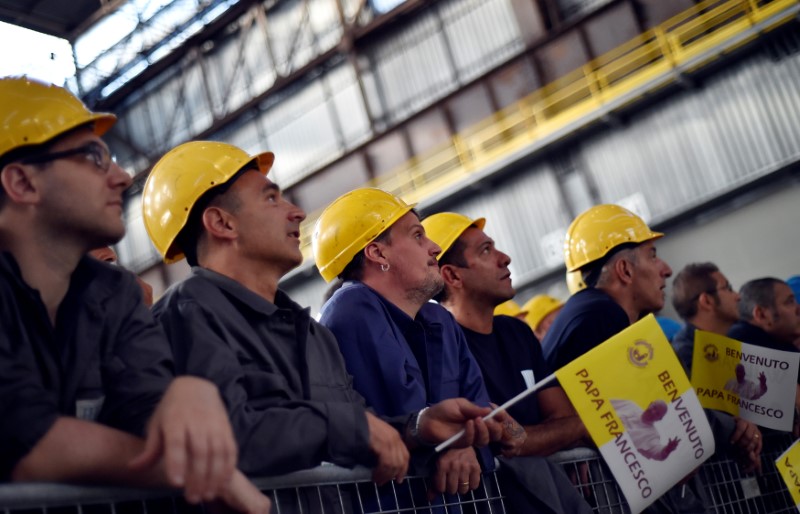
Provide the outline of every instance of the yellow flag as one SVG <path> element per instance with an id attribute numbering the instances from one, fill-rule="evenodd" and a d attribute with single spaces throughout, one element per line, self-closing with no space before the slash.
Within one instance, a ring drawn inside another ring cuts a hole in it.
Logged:
<path id="1" fill-rule="evenodd" d="M 640 512 L 710 457 L 714 451 L 714 440 L 704 412 L 682 367 L 654 317 L 649 315 L 556 372 L 556 376 L 573 404 L 624 493 L 633 513 Z"/>
<path id="2" fill-rule="evenodd" d="M 798 440 L 783 453 L 775 462 L 778 470 L 786 485 L 797 508 L 800 509 L 800 440 Z"/>
<path id="3" fill-rule="evenodd" d="M 775 350 L 741 342 L 713 333 L 697 330 L 695 334 L 695 340 L 692 364 L 692 383 L 703 407 L 721 410 L 741 417 L 759 425 L 778 430 L 791 431 L 794 412 L 794 404 L 800 354 Z"/>

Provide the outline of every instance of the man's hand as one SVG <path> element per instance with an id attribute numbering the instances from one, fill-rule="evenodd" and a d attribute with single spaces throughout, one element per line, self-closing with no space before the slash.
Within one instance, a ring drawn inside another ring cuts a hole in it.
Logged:
<path id="1" fill-rule="evenodd" d="M 248 478 L 236 469 L 226 488 L 222 491 L 220 501 L 208 506 L 208 510 L 213 514 L 221 514 L 233 511 L 248 514 L 269 514 L 271 507 L 271 503 L 268 497 L 263 494 L 252 484 Z"/>
<path id="2" fill-rule="evenodd" d="M 738 417 L 734 417 L 735 425 L 734 431 L 729 442 L 738 450 L 740 456 L 739 460 L 745 472 L 749 473 L 755 471 L 761 473 L 761 462 L 760 455 L 763 444 L 762 436 L 757 426 L 753 423 Z"/>
<path id="3" fill-rule="evenodd" d="M 236 466 L 237 448 L 226 410 L 216 387 L 210 382 L 195 377 L 183 376 L 174 379 L 148 423 L 147 434 L 144 450 L 128 464 L 133 469 L 141 470 L 153 466 L 162 458 L 165 472 L 169 484 L 175 487 L 184 487 L 187 501 L 195 503 L 216 498 L 229 483 Z"/>
<path id="4" fill-rule="evenodd" d="M 436 444 L 446 440 L 464 428 L 465 433 L 452 447 L 464 448 L 475 445 L 479 447 L 486 446 L 489 442 L 501 440 L 503 431 L 502 426 L 496 418 L 485 422 L 481 419 L 492 411 L 487 407 L 480 407 L 463 398 L 456 398 L 442 401 L 428 408 L 423 414 L 419 421 L 420 425 L 419 437 L 429 444 Z"/>
<path id="5" fill-rule="evenodd" d="M 409 463 L 409 453 L 398 432 L 392 427 L 371 413 L 366 411 L 369 433 L 369 447 L 379 460 L 373 471 L 373 481 L 379 485 L 382 485 L 393 479 L 401 484 L 407 472 Z"/>
<path id="6" fill-rule="evenodd" d="M 442 454 L 437 461 L 437 469 L 432 481 L 433 489 L 428 492 L 429 501 L 437 494 L 446 492 L 450 494 L 458 493 L 463 494 L 475 489 L 480 485 L 480 479 L 481 469 L 474 450 L 469 448 L 451 449 Z"/>
<path id="7" fill-rule="evenodd" d="M 514 457 L 519 455 L 527 438 L 527 434 L 523 426 L 522 426 L 507 413 L 504 413 L 501 422 L 503 429 L 501 441 L 501 453 L 506 457 Z"/>

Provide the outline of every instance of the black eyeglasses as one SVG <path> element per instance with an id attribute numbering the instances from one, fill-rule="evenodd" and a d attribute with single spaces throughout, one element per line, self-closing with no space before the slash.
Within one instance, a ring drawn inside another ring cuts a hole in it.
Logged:
<path id="1" fill-rule="evenodd" d="M 40 164 L 78 155 L 82 155 L 101 171 L 106 172 L 109 170 L 112 160 L 109 150 L 104 146 L 96 142 L 92 142 L 82 146 L 64 151 L 45 154 L 32 156 L 19 161 L 25 164 Z"/>
<path id="2" fill-rule="evenodd" d="M 728 281 L 726 284 L 720 287 L 716 287 L 716 288 L 698 293 L 692 298 L 692 302 L 696 300 L 703 294 L 716 295 L 718 292 L 723 291 L 733 292 L 734 290 L 732 286 Z"/>

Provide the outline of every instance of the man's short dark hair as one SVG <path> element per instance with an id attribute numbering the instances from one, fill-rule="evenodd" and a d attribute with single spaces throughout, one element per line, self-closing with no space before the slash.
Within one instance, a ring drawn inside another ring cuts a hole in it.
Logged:
<path id="1" fill-rule="evenodd" d="M 355 281 L 362 281 L 363 274 L 366 261 L 366 257 L 363 248 L 352 259 L 338 276 L 339 280 L 346 281 L 352 280 Z M 387 244 L 391 244 L 391 231 L 395 225 L 393 224 L 382 232 L 370 242 L 381 242 Z M 419 214 L 414 208 L 407 212 L 411 212 L 419 218 Z"/>
<path id="2" fill-rule="evenodd" d="M 41 154 L 46 153 L 53 144 L 72 131 L 66 133 L 58 136 L 52 140 L 41 144 L 24 146 L 11 150 L 0 157 L 0 170 L 2 170 L 6 165 L 32 157 Z M 0 210 L 4 207 L 7 197 L 4 187 L 0 186 Z M 48 163 L 44 163 L 35 165 L 42 167 Z"/>
<path id="3" fill-rule="evenodd" d="M 740 318 L 746 321 L 752 321 L 754 308 L 758 306 L 764 308 L 771 309 L 775 309 L 775 286 L 783 282 L 782 280 L 771 277 L 766 277 L 749 281 L 743 285 L 740 291 L 740 300 L 738 305 Z"/>
<path id="4" fill-rule="evenodd" d="M 466 249 L 466 245 L 459 236 L 451 245 L 444 254 L 439 257 L 438 264 L 440 269 L 445 265 L 450 265 L 461 268 L 467 268 L 468 266 L 464 253 Z M 445 284 L 441 291 L 432 298 L 437 302 L 440 303 L 446 302 L 450 297 L 447 285 Z"/>
<path id="5" fill-rule="evenodd" d="M 25 159 L 47 153 L 49 149 L 63 139 L 76 132 L 84 129 L 88 127 L 93 127 L 93 122 L 89 122 L 77 126 L 62 133 L 57 135 L 49 140 L 42 143 L 30 145 L 26 145 L 13 149 L 0 156 L 0 172 L 6 165 Z M 4 207 L 7 197 L 5 190 L 0 184 L 0 211 Z M 47 166 L 51 163 L 47 162 L 46 163 L 34 164 L 34 166 L 43 167 Z"/>
<path id="6" fill-rule="evenodd" d="M 357 253 L 344 269 L 338 277 L 341 281 L 347 281 L 351 280 L 356 281 L 362 281 L 366 259 L 365 252 L 363 248 Z M 391 230 L 394 225 L 392 225 L 385 230 L 372 240 L 371 242 L 382 242 L 387 244 L 391 244 Z"/>
<path id="7" fill-rule="evenodd" d="M 695 317 L 698 312 L 698 301 L 701 294 L 708 293 L 717 298 L 717 284 L 712 274 L 719 271 L 718 267 L 709 261 L 704 263 L 692 263 L 685 266 L 673 279 L 672 302 L 675 309 L 681 318 L 687 321 Z"/>
<path id="8" fill-rule="evenodd" d="M 183 228 L 176 237 L 176 244 L 184 254 L 188 264 L 192 266 L 198 266 L 198 255 L 201 238 L 205 231 L 202 219 L 204 211 L 210 207 L 219 207 L 235 213 L 241 205 L 239 198 L 228 190 L 237 179 L 246 171 L 254 169 L 249 163 L 227 181 L 208 190 L 196 201 Z"/>

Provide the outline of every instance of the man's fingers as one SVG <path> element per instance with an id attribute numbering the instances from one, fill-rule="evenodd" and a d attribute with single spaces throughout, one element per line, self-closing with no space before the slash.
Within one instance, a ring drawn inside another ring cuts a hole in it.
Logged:
<path id="1" fill-rule="evenodd" d="M 479 487 L 480 483 L 480 479 L 481 475 L 479 467 L 472 467 L 469 475 L 470 489 L 471 491 Z"/>
<path id="2" fill-rule="evenodd" d="M 209 455 L 208 473 L 206 477 L 206 488 L 204 495 L 204 500 L 212 500 L 230 479 L 230 474 L 226 468 L 226 457 L 224 454 L 224 444 L 219 438 L 211 436 L 208 441 Z"/>
<path id="3" fill-rule="evenodd" d="M 748 423 L 740 418 L 735 418 L 735 422 L 736 421 L 734 430 L 730 440 L 731 444 L 737 444 L 740 440 L 746 431 L 748 427 Z"/>
<path id="4" fill-rule="evenodd" d="M 207 441 L 204 437 L 195 435 L 189 436 L 186 440 L 187 452 L 191 458 L 188 461 L 185 494 L 187 500 L 191 503 L 197 503 L 203 499 L 209 490 L 206 480 L 209 473 L 209 450 L 207 446 Z"/>
<path id="5" fill-rule="evenodd" d="M 128 466 L 132 469 L 137 470 L 144 470 L 156 464 L 161 456 L 162 450 L 162 443 L 161 434 L 155 429 L 147 438 L 142 452 L 129 462 Z M 182 477 L 175 477 L 168 475 L 167 478 L 170 484 L 176 487 L 184 486 Z"/>
<path id="6" fill-rule="evenodd" d="M 503 433 L 503 427 L 501 423 L 495 419 L 493 419 L 486 421 L 480 421 L 485 424 L 489 433 L 489 437 L 491 441 L 498 441 L 502 439 Z"/>

